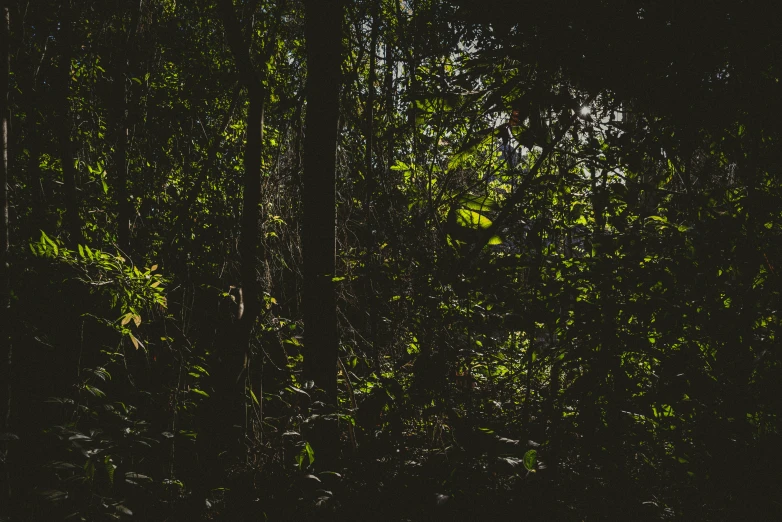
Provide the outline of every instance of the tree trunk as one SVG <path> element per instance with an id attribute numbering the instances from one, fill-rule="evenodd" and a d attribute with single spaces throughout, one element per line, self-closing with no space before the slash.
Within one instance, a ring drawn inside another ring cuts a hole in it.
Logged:
<path id="1" fill-rule="evenodd" d="M 366 145 L 365 157 L 366 165 L 367 186 L 371 189 L 376 184 L 373 175 L 373 154 L 374 128 L 374 106 L 375 102 L 376 62 L 379 26 L 378 5 L 380 0 L 375 0 L 372 5 L 371 10 L 372 21 L 371 25 L 368 80 L 368 91 L 367 106 L 365 111 L 367 120 Z M 369 205 L 369 200 L 364 204 Z"/>
<path id="2" fill-rule="evenodd" d="M 60 83 L 58 93 L 60 115 L 57 130 L 63 174 L 63 179 L 65 194 L 65 203 L 66 225 L 72 246 L 78 244 L 82 241 L 81 223 L 79 215 L 77 190 L 76 185 L 76 168 L 74 164 L 74 153 L 70 135 L 72 127 L 70 115 L 69 87 L 71 71 L 71 34 L 72 14 L 69 2 L 63 2 L 59 43 L 60 51 L 59 65 Z"/>
<path id="3" fill-rule="evenodd" d="M 307 98 L 303 185 L 303 219 L 302 242 L 304 265 L 304 315 L 306 348 L 304 366 L 305 376 L 326 393 L 323 398 L 327 413 L 335 411 L 337 404 L 337 388 L 336 369 L 339 345 L 337 322 L 335 289 L 332 279 L 335 275 L 335 210 L 336 152 L 339 111 L 339 93 L 341 78 L 343 4 L 341 0 L 307 0 L 305 4 L 305 34 L 307 49 L 307 73 L 306 94 Z M 322 465 L 328 467 L 335 459 L 338 452 L 339 434 L 335 422 L 326 422 L 312 434 L 311 440 Z"/>
<path id="4" fill-rule="evenodd" d="M 374 195 L 378 185 L 373 166 L 373 156 L 375 129 L 374 124 L 374 117 L 376 70 L 377 66 L 376 61 L 380 18 L 378 14 L 380 0 L 374 0 L 370 9 L 372 18 L 370 38 L 368 84 L 368 97 L 365 111 L 366 117 L 365 179 L 366 188 L 364 206 L 365 214 L 364 221 L 367 271 L 364 284 L 364 291 L 368 320 L 368 332 L 369 350 L 375 362 L 375 371 L 380 373 L 379 354 L 377 349 L 378 327 L 377 298 L 372 284 L 376 279 L 377 268 L 375 260 L 376 228 L 373 212 L 374 208 Z"/>
<path id="5" fill-rule="evenodd" d="M 9 215 L 8 192 L 8 139 L 10 56 L 10 15 L 7 1 L 3 0 L 0 12 L 0 67 L 0 144 L 2 148 L 2 158 L 0 158 L 0 480 L 2 487 L 0 494 L 0 517 L 10 515 L 12 484 L 8 464 L 8 448 L 11 436 L 10 431 L 11 399 L 12 351 L 10 335 L 10 289 L 9 266 Z"/>
<path id="6" fill-rule="evenodd" d="M 204 476 L 194 495 L 199 502 L 209 492 L 209 481 L 225 481 L 225 464 L 218 461 L 218 454 L 224 450 L 229 457 L 236 457 L 245 433 L 240 428 L 244 426 L 245 386 L 250 354 L 250 343 L 254 326 L 261 312 L 261 287 L 257 271 L 262 257 L 259 225 L 262 182 L 261 170 L 264 115 L 266 93 L 261 81 L 255 73 L 250 60 L 249 46 L 242 36 L 241 28 L 236 16 L 232 0 L 220 0 L 218 6 L 229 46 L 239 69 L 242 82 L 248 91 L 247 138 L 244 154 L 243 202 L 238 249 L 241 263 L 238 308 L 229 340 L 217 355 L 218 360 L 213 369 L 214 394 L 207 408 L 207 422 L 199 437 L 203 450 L 198 452 L 203 456 Z M 232 497 L 239 507 L 249 501 L 249 493 L 242 495 L 249 482 L 235 478 L 230 487 Z"/>
<path id="7" fill-rule="evenodd" d="M 117 218 L 117 244 L 122 251 L 129 253 L 131 209 L 128 188 L 127 144 L 128 130 L 126 125 L 125 104 L 126 87 L 125 82 L 125 68 L 123 62 L 115 73 L 114 80 L 114 102 L 113 106 L 115 135 L 116 140 L 113 157 L 114 165 L 114 186 L 118 205 Z"/>
<path id="8" fill-rule="evenodd" d="M 135 37 L 140 15 L 140 3 L 139 7 L 132 10 L 130 24 L 127 30 L 116 64 L 113 77 L 114 87 L 112 108 L 114 115 L 115 143 L 114 156 L 114 188 L 118 205 L 117 214 L 117 242 L 120 249 L 130 255 L 130 244 L 131 222 L 133 218 L 133 205 L 130 200 L 127 144 L 128 140 L 127 108 L 127 91 L 126 78 L 128 70 L 128 60 Z"/>
<path id="9" fill-rule="evenodd" d="M 27 115 L 25 123 L 26 127 L 25 134 L 29 143 L 27 163 L 27 174 L 26 181 L 31 191 L 31 213 L 24 229 L 18 232 L 21 237 L 38 237 L 41 230 L 52 230 L 48 226 L 48 210 L 45 191 L 40 167 L 42 124 L 39 110 L 33 110 Z M 40 106 L 38 102 L 40 98 L 35 91 L 30 89 L 30 103 L 34 106 Z"/>
<path id="10" fill-rule="evenodd" d="M 235 340 L 228 348 L 222 363 L 225 382 L 221 383 L 222 391 L 234 395 L 243 400 L 244 396 L 243 386 L 239 386 L 239 377 L 246 368 L 250 353 L 250 339 L 253 327 L 261 311 L 261 291 L 258 272 L 261 256 L 260 230 L 259 226 L 262 183 L 261 170 L 265 92 L 262 82 L 255 73 L 250 60 L 249 45 L 244 39 L 231 0 L 221 0 L 219 6 L 229 46 L 237 64 L 241 78 L 248 92 L 249 104 L 247 118 L 247 140 L 244 153 L 243 203 L 240 228 L 239 253 L 241 264 L 240 272 L 241 280 L 236 318 Z M 230 397 L 221 397 L 222 400 L 231 401 Z"/>
<path id="11" fill-rule="evenodd" d="M 390 21 L 386 23 L 385 34 L 385 49 L 384 53 L 385 71 L 384 85 L 386 98 L 385 107 L 386 112 L 385 147 L 385 159 L 386 163 L 385 167 L 386 175 L 394 164 L 394 117 L 395 113 L 394 100 L 394 73 L 396 69 L 396 61 L 394 57 L 393 40 L 393 31 Z"/>

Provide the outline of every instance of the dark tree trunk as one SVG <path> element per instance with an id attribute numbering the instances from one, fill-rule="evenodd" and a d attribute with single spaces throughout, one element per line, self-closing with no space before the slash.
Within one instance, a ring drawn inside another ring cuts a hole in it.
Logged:
<path id="1" fill-rule="evenodd" d="M 57 127 L 57 134 L 60 150 L 60 154 L 63 172 L 63 179 L 65 194 L 65 203 L 66 225 L 72 246 L 82 242 L 82 236 L 78 197 L 76 185 L 76 172 L 74 152 L 70 134 L 72 127 L 70 112 L 69 89 L 71 70 L 71 34 L 72 14 L 69 2 L 65 1 L 62 7 L 62 12 L 59 44 L 60 50 L 59 64 L 60 84 L 58 88 L 58 95 L 60 115 Z"/>
<path id="2" fill-rule="evenodd" d="M 337 403 L 337 387 L 336 370 L 339 341 L 338 337 L 335 288 L 332 279 L 335 275 L 335 232 L 336 210 L 335 206 L 336 154 L 341 76 L 343 4 L 341 0 L 307 0 L 305 4 L 305 35 L 307 44 L 306 125 L 303 184 L 303 218 L 302 245 L 304 261 L 304 313 L 306 352 L 304 360 L 306 377 L 325 392 L 324 402 L 329 410 L 335 410 Z M 338 454 L 338 433 L 335 422 L 329 422 L 313 432 L 312 442 L 323 466 L 328 466 Z"/>
<path id="3" fill-rule="evenodd" d="M 219 5 L 221 18 L 225 27 L 227 40 L 248 93 L 249 103 L 247 118 L 247 138 L 244 154 L 243 202 L 240 228 L 239 253 L 241 263 L 240 274 L 241 280 L 233 341 L 226 348 L 226 352 L 221 359 L 220 379 L 224 382 L 218 382 L 221 396 L 217 400 L 231 402 L 244 399 L 244 381 L 241 377 L 246 369 L 250 353 L 250 340 L 253 328 L 261 310 L 261 291 L 258 273 L 261 257 L 261 246 L 260 237 L 261 167 L 265 92 L 262 83 L 254 71 L 250 60 L 249 45 L 244 39 L 231 0 L 221 0 Z M 238 419 L 232 421 L 237 424 Z"/>
<path id="4" fill-rule="evenodd" d="M 113 78 L 114 88 L 111 107 L 114 119 L 115 145 L 113 159 L 115 172 L 113 178 L 116 201 L 118 205 L 117 212 L 117 242 L 120 249 L 130 256 L 130 239 L 133 214 L 133 205 L 130 200 L 128 158 L 127 143 L 128 145 L 127 88 L 128 59 L 132 51 L 131 47 L 135 39 L 140 13 L 141 3 L 138 8 L 132 9 L 130 23 L 124 37 L 120 36 L 122 48 L 118 52 L 118 56 Z"/>
<path id="5" fill-rule="evenodd" d="M 9 7 L 4 0 L 0 11 L 0 85 L 0 146 L 2 146 L 2 158 L 0 158 L 0 480 L 2 484 L 0 494 L 0 517 L 10 515 L 12 484 L 8 466 L 8 452 L 11 435 L 10 434 L 11 398 L 12 352 L 10 334 L 10 300 L 9 249 L 8 158 L 8 140 L 10 56 L 9 44 L 10 34 L 10 18 Z"/>
<path id="6" fill-rule="evenodd" d="M 117 244 L 122 251 L 129 253 L 131 210 L 131 205 L 129 199 L 128 183 L 127 146 L 128 131 L 126 123 L 126 110 L 125 57 L 115 71 L 114 80 L 114 97 L 113 104 L 115 139 L 115 145 L 113 157 L 114 167 L 113 182 L 118 206 L 117 215 Z"/>
<path id="7" fill-rule="evenodd" d="M 261 311 L 261 287 L 258 271 L 262 257 L 260 235 L 261 170 L 265 99 L 266 95 L 262 82 L 254 72 L 249 53 L 249 46 L 242 36 L 241 28 L 236 16 L 232 0 L 220 0 L 218 6 L 229 46 L 239 69 L 241 79 L 248 92 L 247 135 L 244 154 L 243 202 L 238 249 L 241 263 L 237 313 L 228 340 L 217 355 L 218 360 L 212 370 L 214 393 L 206 414 L 207 422 L 199 437 L 203 450 L 201 454 L 205 475 L 196 492 L 196 499 L 200 502 L 207 493 L 210 481 L 226 481 L 225 466 L 216 456 L 223 450 L 229 458 L 236 457 L 243 441 L 244 413 L 247 371 L 251 353 L 250 346 L 253 329 Z M 250 483 L 235 476 L 230 488 L 232 498 L 238 507 L 250 501 L 249 492 L 244 491 Z"/>
<path id="8" fill-rule="evenodd" d="M 368 95 L 366 112 L 367 123 L 365 160 L 366 162 L 366 174 L 369 187 L 374 187 L 375 183 L 373 175 L 374 117 L 376 71 L 377 46 L 378 42 L 379 22 L 378 9 L 380 0 L 377 0 L 372 3 L 371 12 L 372 20 L 370 38 L 369 70 L 368 79 Z M 369 205 L 369 200 L 365 203 Z"/>
<path id="9" fill-rule="evenodd" d="M 366 118 L 365 181 L 366 188 L 364 205 L 365 213 L 365 237 L 367 274 L 365 278 L 364 290 L 368 321 L 368 338 L 370 351 L 375 362 L 375 370 L 380 373 L 379 354 L 377 349 L 378 327 L 378 321 L 376 293 L 373 287 L 373 283 L 376 279 L 377 267 L 375 261 L 375 238 L 376 224 L 373 216 L 374 204 L 374 196 L 378 184 L 373 167 L 374 159 L 373 155 L 375 130 L 374 123 L 375 87 L 377 62 L 376 64 L 379 24 L 380 19 L 378 13 L 380 0 L 374 0 L 371 7 L 371 24 L 367 104 L 365 112 Z"/>
<path id="10" fill-rule="evenodd" d="M 396 68 L 396 62 L 394 57 L 393 40 L 393 30 L 390 22 L 387 21 L 385 31 L 384 59 L 385 65 L 385 72 L 384 85 L 386 98 L 385 105 L 386 117 L 385 142 L 385 159 L 386 163 L 385 168 L 386 172 L 390 170 L 394 163 L 394 116 L 395 112 L 394 101 L 394 72 Z"/>
<path id="11" fill-rule="evenodd" d="M 50 230 L 47 226 L 47 217 L 48 211 L 45 192 L 40 167 L 41 145 L 41 124 L 38 110 L 29 112 L 26 119 L 26 129 L 25 133 L 28 137 L 29 149 L 27 167 L 27 183 L 31 191 L 31 213 L 24 229 L 19 231 L 20 236 L 27 237 L 37 237 L 41 230 Z M 33 92 L 31 98 L 33 106 L 37 106 L 36 102 L 39 98 Z"/>

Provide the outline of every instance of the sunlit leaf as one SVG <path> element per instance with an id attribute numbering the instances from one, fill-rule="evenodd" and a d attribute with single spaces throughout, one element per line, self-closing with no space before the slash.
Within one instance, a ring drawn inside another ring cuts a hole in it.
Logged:
<path id="1" fill-rule="evenodd" d="M 309 461 L 310 466 L 314 463 L 315 457 L 315 452 L 311 445 L 307 441 L 305 444 L 305 448 Z"/>
<path id="2" fill-rule="evenodd" d="M 523 459 L 525 468 L 529 471 L 534 472 L 537 468 L 537 450 L 528 450 L 524 455 Z"/>
<path id="3" fill-rule="evenodd" d="M 463 226 L 473 228 L 487 228 L 492 225 L 492 221 L 482 214 L 468 209 L 459 209 L 456 211 L 457 223 Z"/>

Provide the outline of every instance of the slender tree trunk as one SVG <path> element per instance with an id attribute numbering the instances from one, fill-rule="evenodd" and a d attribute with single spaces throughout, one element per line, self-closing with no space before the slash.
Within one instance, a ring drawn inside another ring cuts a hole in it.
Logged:
<path id="1" fill-rule="evenodd" d="M 264 115 L 265 90 L 250 61 L 249 44 L 245 42 L 231 0 L 221 0 L 219 6 L 229 46 L 239 69 L 242 81 L 247 89 L 249 101 L 247 128 L 247 141 L 245 145 L 244 160 L 243 204 L 240 228 L 239 252 L 241 281 L 236 319 L 236 341 L 229 347 L 223 365 L 228 379 L 226 392 L 235 388 L 240 375 L 246 368 L 250 352 L 250 339 L 253 327 L 261 312 L 261 291 L 258 273 L 261 258 L 260 223 L 260 208 L 262 184 L 261 168 Z M 239 397 L 244 399 L 243 386 Z"/>
<path id="2" fill-rule="evenodd" d="M 376 70 L 377 66 L 376 62 L 379 26 L 378 5 L 380 0 L 374 0 L 371 9 L 371 16 L 372 18 L 370 40 L 368 84 L 368 93 L 367 106 L 365 112 L 367 120 L 366 145 L 366 149 L 365 153 L 367 184 L 370 187 L 374 187 L 373 168 L 374 115 L 375 94 Z M 368 206 L 369 201 L 365 202 Z"/>
<path id="3" fill-rule="evenodd" d="M 113 157 L 114 165 L 114 183 L 116 198 L 118 204 L 117 223 L 117 242 L 120 249 L 129 254 L 131 210 L 128 187 L 127 143 L 128 131 L 126 124 L 126 96 L 125 73 L 125 57 L 115 72 L 114 80 L 114 102 L 113 106 L 114 118 L 115 139 L 116 139 Z"/>
<path id="4" fill-rule="evenodd" d="M 367 105 L 365 110 L 366 118 L 365 180 L 366 191 L 364 204 L 365 214 L 365 235 L 367 276 L 365 280 L 364 291 L 369 322 L 368 337 L 371 353 L 375 362 L 375 370 L 379 373 L 379 356 L 377 348 L 377 304 L 373 284 L 377 270 L 375 259 L 375 247 L 376 243 L 374 233 L 376 229 L 375 221 L 373 217 L 374 195 L 378 184 L 375 175 L 373 164 L 374 134 L 375 136 L 374 117 L 377 47 L 378 43 L 379 21 L 378 11 L 380 0 L 374 0 L 371 7 L 371 26 L 369 56 L 368 91 Z"/>
<path id="5" fill-rule="evenodd" d="M 535 366 L 533 356 L 536 348 L 537 334 L 536 320 L 540 306 L 538 295 L 541 278 L 543 231 L 543 224 L 537 223 L 533 229 L 534 237 L 535 260 L 530 268 L 529 285 L 531 292 L 529 306 L 526 312 L 525 323 L 525 329 L 529 342 L 525 356 L 526 377 L 525 396 L 523 410 L 523 429 L 530 433 L 529 427 L 532 410 L 531 401 L 532 397 L 533 373 Z"/>
<path id="6" fill-rule="evenodd" d="M 396 62 L 394 57 L 393 40 L 393 30 L 390 21 L 386 23 L 385 34 L 385 50 L 384 54 L 385 70 L 384 87 L 386 91 L 386 101 L 385 105 L 386 113 L 386 146 L 385 150 L 386 162 L 386 172 L 390 170 L 394 163 L 394 116 L 395 112 L 394 101 L 394 74 L 396 67 Z"/>
<path id="7" fill-rule="evenodd" d="M 305 34 L 307 46 L 306 121 L 303 185 L 303 218 L 302 245 L 304 261 L 304 314 L 306 347 L 304 367 L 306 377 L 325 392 L 326 411 L 335 411 L 337 404 L 337 388 L 336 369 L 339 346 L 335 289 L 332 279 L 335 275 L 336 169 L 336 153 L 339 111 L 339 92 L 341 80 L 343 1 L 339 0 L 306 0 L 305 5 Z M 327 467 L 336 459 L 338 453 L 339 433 L 335 422 L 327 422 L 315 431 L 311 439 L 322 464 Z"/>
<path id="8" fill-rule="evenodd" d="M 51 224 L 47 198 L 47 193 L 40 165 L 42 152 L 45 148 L 44 143 L 46 139 L 43 130 L 46 122 L 44 116 L 48 110 L 48 101 L 39 88 L 40 83 L 39 74 L 35 74 L 28 86 L 25 93 L 28 98 L 23 102 L 32 108 L 25 116 L 24 142 L 28 149 L 27 173 L 26 182 L 31 192 L 31 205 L 29 218 L 25 220 L 25 228 L 20 227 L 17 232 L 20 237 L 38 238 L 41 230 L 54 230 Z M 45 58 L 48 48 L 48 44 L 43 50 L 41 61 Z"/>
<path id="9" fill-rule="evenodd" d="M 2 484 L 0 494 L 0 517 L 10 515 L 12 495 L 12 482 L 8 465 L 8 447 L 11 440 L 10 425 L 12 391 L 11 387 L 12 363 L 12 351 L 10 335 L 10 297 L 9 256 L 10 252 L 9 233 L 8 174 L 8 140 L 10 58 L 10 15 L 7 1 L 3 0 L 0 9 L 0 95 L 0 144 L 2 148 L 2 158 L 0 158 L 0 480 Z"/>
<path id="10" fill-rule="evenodd" d="M 244 159 L 245 167 L 242 216 L 239 249 L 241 264 L 241 287 L 239 308 L 237 314 L 239 337 L 239 342 L 236 348 L 242 354 L 244 369 L 249 359 L 250 348 L 249 343 L 253 327 L 261 312 L 261 286 L 259 278 L 259 271 L 262 259 L 261 250 L 260 210 L 262 183 L 261 171 L 265 92 L 259 81 L 257 85 L 248 85 L 249 106 L 248 113 L 247 140 Z"/>
<path id="11" fill-rule="evenodd" d="M 134 8 L 131 12 L 131 20 L 120 51 L 114 73 L 114 88 L 112 108 L 114 115 L 115 143 L 114 156 L 114 188 L 118 205 L 117 214 L 117 242 L 120 249 L 130 255 L 130 240 L 131 224 L 134 209 L 130 200 L 127 144 L 128 140 L 127 108 L 127 89 L 126 78 L 128 70 L 128 59 L 135 37 L 140 15 L 140 3 L 138 8 Z"/>
<path id="12" fill-rule="evenodd" d="M 71 243 L 75 245 L 81 242 L 82 236 L 78 197 L 76 185 L 76 168 L 74 164 L 74 152 L 70 134 L 72 127 L 70 112 L 69 89 L 71 70 L 71 36 L 72 12 L 68 1 L 63 2 L 60 32 L 60 55 L 59 59 L 60 77 L 60 82 L 58 95 L 60 115 L 57 130 L 63 174 L 65 197 L 66 227 L 70 236 Z"/>
<path id="13" fill-rule="evenodd" d="M 250 345 L 253 329 L 261 311 L 261 287 L 258 272 L 262 257 L 260 231 L 260 210 L 262 183 L 261 167 L 265 101 L 266 92 L 250 61 L 249 46 L 242 36 L 241 28 L 236 16 L 232 0 L 220 0 L 218 5 L 227 40 L 249 98 L 247 118 L 247 138 L 244 154 L 243 204 L 240 227 L 239 251 L 241 279 L 237 312 L 229 340 L 217 355 L 217 363 L 212 370 L 214 392 L 205 416 L 208 420 L 199 437 L 203 450 L 198 452 L 203 456 L 204 476 L 195 493 L 196 500 L 200 503 L 209 490 L 210 481 L 225 481 L 225 463 L 218 460 L 218 454 L 225 450 L 228 457 L 236 457 L 245 433 L 235 427 L 243 426 L 247 372 L 251 354 Z M 250 502 L 250 482 L 237 479 L 230 484 L 231 495 L 238 507 Z"/>

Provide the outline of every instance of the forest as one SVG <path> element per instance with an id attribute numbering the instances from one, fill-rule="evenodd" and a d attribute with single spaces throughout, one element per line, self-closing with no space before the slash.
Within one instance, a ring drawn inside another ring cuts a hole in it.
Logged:
<path id="1" fill-rule="evenodd" d="M 0 36 L 0 521 L 189 521 L 338 520 L 351 521 L 782 521 L 782 277 L 782 103 L 782 11 L 758 0 L 548 0 L 1 0 Z"/>

